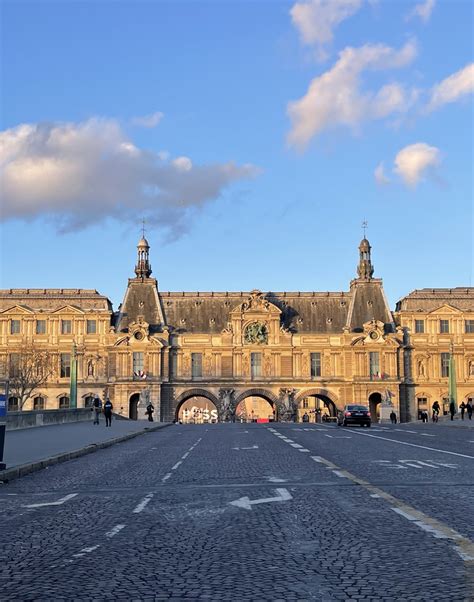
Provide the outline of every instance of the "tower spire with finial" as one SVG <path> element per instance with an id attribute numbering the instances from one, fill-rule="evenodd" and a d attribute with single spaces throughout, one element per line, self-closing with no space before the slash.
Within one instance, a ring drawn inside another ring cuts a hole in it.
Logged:
<path id="1" fill-rule="evenodd" d="M 137 246 L 137 262 L 135 268 L 135 273 L 137 277 L 142 279 L 149 278 L 152 272 L 151 265 L 149 259 L 149 251 L 150 247 L 145 237 L 145 220 L 143 217 L 142 222 L 142 237 L 139 242 Z"/>
<path id="2" fill-rule="evenodd" d="M 369 242 L 366 237 L 366 230 L 368 227 L 368 223 L 365 219 L 362 223 L 363 233 L 364 231 L 364 237 L 361 242 L 359 246 L 359 255 L 360 253 L 359 263 L 357 269 L 358 278 L 362 280 L 371 280 L 374 272 L 374 268 L 371 261 L 371 247 Z"/>

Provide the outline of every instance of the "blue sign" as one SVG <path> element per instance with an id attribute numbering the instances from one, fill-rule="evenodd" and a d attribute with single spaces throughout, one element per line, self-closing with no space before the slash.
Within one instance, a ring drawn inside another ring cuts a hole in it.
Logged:
<path id="1" fill-rule="evenodd" d="M 7 413 L 7 404 L 6 395 L 4 394 L 0 394 L 0 418 L 5 417 Z"/>

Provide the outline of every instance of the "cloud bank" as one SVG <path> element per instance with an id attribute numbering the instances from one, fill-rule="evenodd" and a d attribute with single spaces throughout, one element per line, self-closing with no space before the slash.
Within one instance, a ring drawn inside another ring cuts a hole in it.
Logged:
<path id="1" fill-rule="evenodd" d="M 440 151 L 437 147 L 427 145 L 429 144 L 419 142 L 405 147 L 399 151 L 394 160 L 394 172 L 400 176 L 406 185 L 413 187 L 417 185 L 427 172 L 439 166 L 441 160 Z"/>
<path id="2" fill-rule="evenodd" d="M 91 119 L 81 123 L 24 124 L 0 133 L 0 163 L 2 220 L 48 217 L 56 222 L 60 231 L 80 229 L 109 217 L 136 221 L 137 217 L 146 216 L 149 223 L 156 223 L 171 230 L 176 236 L 184 228 L 190 212 L 219 197 L 227 186 L 236 181 L 255 177 L 259 170 L 253 165 L 237 165 L 231 162 L 195 166 L 189 157 L 170 158 L 166 153 L 156 153 L 138 148 L 131 141 L 117 121 L 110 119 Z"/>
<path id="3" fill-rule="evenodd" d="M 433 87 L 429 103 L 427 109 L 430 111 L 437 109 L 446 104 L 458 101 L 465 96 L 474 91 L 474 64 L 473 62 L 445 79 Z"/>
<path id="4" fill-rule="evenodd" d="M 418 4 L 414 7 L 412 11 L 407 15 L 407 19 L 420 18 L 422 22 L 426 24 L 430 18 L 435 5 L 435 0 L 426 0 L 426 1 Z"/>
<path id="5" fill-rule="evenodd" d="M 360 88 L 363 71 L 381 71 L 401 68 L 412 62 L 417 52 L 415 42 L 409 42 L 398 51 L 385 45 L 367 45 L 357 48 L 348 47 L 341 52 L 338 60 L 331 69 L 312 80 L 306 94 L 300 99 L 289 103 L 287 109 L 292 125 L 288 138 L 288 144 L 304 149 L 311 140 L 325 129 L 338 126 L 346 126 L 356 129 L 359 124 L 366 120 L 384 118 L 393 113 L 402 113 L 408 110 L 415 100 L 417 92 L 407 90 L 398 83 L 387 84 L 376 91 L 362 92 Z"/>

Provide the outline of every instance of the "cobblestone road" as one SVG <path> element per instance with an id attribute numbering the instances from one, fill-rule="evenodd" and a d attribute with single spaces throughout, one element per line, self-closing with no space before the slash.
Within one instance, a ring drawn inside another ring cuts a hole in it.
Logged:
<path id="1" fill-rule="evenodd" d="M 472 432 L 424 425 L 365 429 L 285 424 L 263 425 L 177 425 L 10 482 L 0 489 L 1 524 L 0 581 L 2 600 L 290 600 L 474 600 L 474 552 L 472 519 L 474 439 Z"/>

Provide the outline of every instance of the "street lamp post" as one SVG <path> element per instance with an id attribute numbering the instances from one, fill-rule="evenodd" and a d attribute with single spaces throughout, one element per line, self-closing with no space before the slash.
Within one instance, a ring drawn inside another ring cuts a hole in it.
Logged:
<path id="1" fill-rule="evenodd" d="M 3 462 L 4 456 L 4 448 L 6 425 L 7 408 L 8 398 L 8 380 L 0 381 L 0 470 L 4 470 L 6 468 L 6 464 Z"/>

